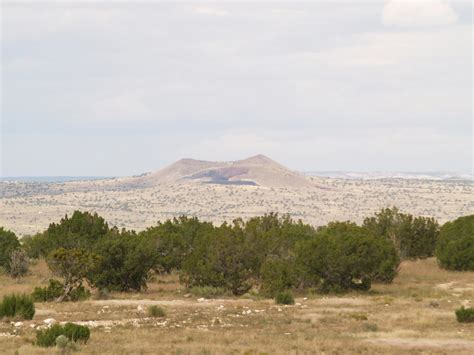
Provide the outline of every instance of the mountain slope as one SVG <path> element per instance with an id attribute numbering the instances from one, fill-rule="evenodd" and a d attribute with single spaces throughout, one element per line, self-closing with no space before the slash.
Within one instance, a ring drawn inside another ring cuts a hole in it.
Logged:
<path id="1" fill-rule="evenodd" d="M 269 187 L 278 187 L 295 188 L 308 186 L 312 183 L 302 174 L 292 171 L 263 155 L 258 155 L 242 160 L 227 162 L 213 162 L 190 159 L 182 159 L 156 172 L 147 174 L 142 176 L 120 179 L 120 183 L 138 187 L 144 187 L 153 186 L 159 184 L 167 184 L 187 182 L 206 184 L 235 185 L 249 185 Z"/>

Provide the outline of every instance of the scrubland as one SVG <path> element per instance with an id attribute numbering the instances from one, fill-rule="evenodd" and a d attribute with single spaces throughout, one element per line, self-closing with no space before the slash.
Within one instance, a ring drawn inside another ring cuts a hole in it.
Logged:
<path id="1" fill-rule="evenodd" d="M 0 224 L 18 235 L 32 234 L 44 230 L 51 221 L 58 220 L 66 214 L 71 214 L 75 210 L 85 210 L 97 212 L 113 225 L 141 230 L 157 222 L 182 215 L 193 216 L 218 224 L 238 217 L 249 218 L 270 212 L 289 213 L 295 219 L 301 219 L 306 223 L 319 226 L 335 220 L 348 220 L 359 223 L 367 216 L 387 206 L 395 206 L 408 213 L 436 218 L 441 223 L 469 214 L 474 210 L 473 183 L 469 181 L 440 181 L 395 179 L 377 180 L 352 180 L 312 177 L 309 186 L 291 187 L 240 186 L 204 184 L 192 182 L 159 183 L 151 187 L 137 188 L 113 185 L 113 181 L 94 181 L 53 184 L 0 183 Z"/>
<path id="2" fill-rule="evenodd" d="M 296 294 L 296 303 L 292 306 L 276 305 L 273 300 L 263 299 L 249 293 L 241 297 L 224 297 L 208 299 L 193 295 L 180 284 L 176 274 L 157 276 L 149 283 L 146 291 L 129 293 L 119 292 L 81 302 L 49 303 L 36 303 L 36 314 L 32 321 L 24 321 L 16 327 L 8 321 L 0 322 L 0 348 L 2 353 L 37 354 L 49 354 L 57 350 L 39 348 L 33 345 L 36 327 L 44 324 L 44 320 L 52 318 L 59 322 L 73 321 L 91 327 L 91 340 L 85 345 L 80 345 L 79 352 L 91 354 L 147 354 L 151 353 L 182 354 L 260 354 L 351 353 L 474 354 L 474 324 L 458 324 L 453 311 L 462 305 L 473 307 L 474 301 L 474 272 L 452 272 L 440 269 L 434 258 L 424 260 L 402 262 L 398 275 L 392 284 L 375 284 L 368 293 L 351 292 L 343 295 L 324 295 L 308 292 Z M 35 286 L 45 285 L 50 275 L 44 261 L 38 261 L 30 270 L 29 275 L 17 282 L 5 275 L 0 275 L 0 297 L 11 292 L 31 292 Z M 148 317 L 147 309 L 152 304 L 165 309 L 165 317 Z"/>

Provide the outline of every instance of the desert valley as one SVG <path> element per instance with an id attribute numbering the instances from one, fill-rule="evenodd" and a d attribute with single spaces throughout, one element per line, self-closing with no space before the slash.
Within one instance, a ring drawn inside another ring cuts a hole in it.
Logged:
<path id="1" fill-rule="evenodd" d="M 50 183 L 0 182 L 0 224 L 20 235 L 34 234 L 45 229 L 51 221 L 55 221 L 75 210 L 94 211 L 103 216 L 113 225 L 141 230 L 160 221 L 182 215 L 193 216 L 218 224 L 239 217 L 247 218 L 270 212 L 278 212 L 317 226 L 336 220 L 348 220 L 360 223 L 362 219 L 385 207 L 396 207 L 408 213 L 436 218 L 442 223 L 452 219 L 472 213 L 474 209 L 474 183 L 468 180 L 381 179 L 369 180 L 308 176 L 289 170 L 262 154 L 242 160 L 233 162 L 211 162 L 188 159 L 183 159 L 156 172 L 137 176 L 102 180 Z"/>

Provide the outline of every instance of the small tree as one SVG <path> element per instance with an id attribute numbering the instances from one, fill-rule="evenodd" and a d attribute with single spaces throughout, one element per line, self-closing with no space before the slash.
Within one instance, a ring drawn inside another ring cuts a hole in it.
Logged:
<path id="1" fill-rule="evenodd" d="M 147 239 L 137 235 L 135 232 L 123 230 L 120 232 L 114 229 L 100 241 L 96 245 L 94 252 L 98 255 L 99 259 L 94 268 L 89 271 L 88 279 L 94 287 L 101 289 L 125 291 L 134 290 L 138 291 L 145 289 L 150 272 L 155 264 L 155 252 Z"/>
<path id="2" fill-rule="evenodd" d="M 28 256 L 25 250 L 21 249 L 16 249 L 12 251 L 10 256 L 9 271 L 10 276 L 18 281 L 19 279 L 27 274 L 29 266 L 29 261 Z"/>
<path id="3" fill-rule="evenodd" d="M 6 230 L 2 227 L 0 227 L 0 267 L 3 267 L 8 273 L 10 265 L 10 256 L 12 251 L 20 247 L 20 244 L 18 239 L 14 233 L 10 231 Z"/>
<path id="4" fill-rule="evenodd" d="M 296 286 L 299 279 L 298 276 L 298 268 L 295 261 L 291 259 L 287 260 L 283 259 L 269 258 L 263 263 L 260 271 L 261 277 L 261 292 L 266 296 L 273 297 L 279 293 Z"/>
<path id="5" fill-rule="evenodd" d="M 434 255 L 435 246 L 439 233 L 439 226 L 437 221 L 433 218 L 421 217 L 415 217 L 410 214 L 401 213 L 396 207 L 392 208 L 386 208 L 377 213 L 373 217 L 369 217 L 364 220 L 363 226 L 375 236 L 386 238 L 392 241 L 402 259 L 407 259 L 426 258 Z"/>
<path id="6" fill-rule="evenodd" d="M 70 218 L 67 214 L 59 223 L 51 223 L 47 230 L 30 237 L 22 238 L 22 242 L 30 257 L 37 258 L 41 256 L 45 257 L 51 252 L 59 248 L 72 249 L 78 249 L 93 250 L 95 243 L 108 233 L 109 229 L 108 225 L 104 219 L 95 213 L 94 214 L 87 212 L 75 211 Z"/>
<path id="7" fill-rule="evenodd" d="M 69 299 L 71 293 L 81 287 L 84 280 L 97 263 L 97 256 L 82 249 L 69 249 L 59 248 L 48 255 L 47 262 L 48 266 L 54 275 L 63 279 L 64 291 L 62 295 L 56 300 L 59 302 Z"/>
<path id="8" fill-rule="evenodd" d="M 251 287 L 256 274 L 254 258 L 255 250 L 253 246 L 247 243 L 242 231 L 238 226 L 231 227 L 225 224 L 195 241 L 194 248 L 188 257 L 184 260 L 182 272 L 180 278 L 183 283 L 188 287 L 200 287 L 204 286 L 221 287 L 232 292 L 235 295 L 241 295 L 247 292 Z"/>
<path id="9" fill-rule="evenodd" d="M 442 226 L 440 236 L 437 242 L 436 249 L 436 253 L 440 266 L 448 270 L 467 271 L 474 271 L 474 215 L 460 217 L 453 221 L 446 223 Z"/>
<path id="10" fill-rule="evenodd" d="M 332 222 L 318 230 L 315 236 L 310 240 L 300 243 L 297 249 L 297 258 L 307 277 L 315 283 L 319 283 L 322 292 L 342 292 L 352 289 L 369 290 L 373 280 L 382 279 L 386 282 L 390 282 L 396 274 L 399 261 L 395 248 L 389 240 L 376 237 L 363 228 L 349 222 Z"/>

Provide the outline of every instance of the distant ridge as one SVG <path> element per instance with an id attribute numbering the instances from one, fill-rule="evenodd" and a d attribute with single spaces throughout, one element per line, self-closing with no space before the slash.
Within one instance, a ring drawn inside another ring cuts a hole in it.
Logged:
<path id="1" fill-rule="evenodd" d="M 419 180 L 448 181 L 474 181 L 474 175 L 469 173 L 441 172 L 443 171 L 435 172 L 385 172 L 381 171 L 367 172 L 334 171 L 320 171 L 318 172 L 306 172 L 305 176 L 313 176 L 335 178 L 353 180 L 369 180 L 392 179 Z"/>
<path id="2" fill-rule="evenodd" d="M 287 168 L 264 155 L 260 154 L 242 160 L 223 162 L 215 162 L 191 159 L 189 158 L 182 159 L 160 170 L 143 176 L 120 179 L 120 183 L 124 183 L 138 187 L 140 186 L 144 187 L 151 186 L 158 184 L 167 184 L 181 182 L 186 182 L 206 184 L 263 186 L 272 188 L 279 187 L 295 188 L 308 186 L 313 184 L 304 175 Z"/>

